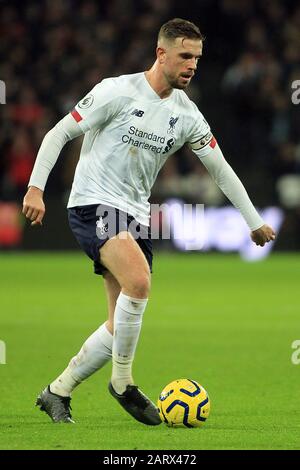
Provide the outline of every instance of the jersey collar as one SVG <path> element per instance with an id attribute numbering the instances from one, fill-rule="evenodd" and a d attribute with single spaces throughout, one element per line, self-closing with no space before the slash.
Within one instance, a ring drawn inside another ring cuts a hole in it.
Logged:
<path id="1" fill-rule="evenodd" d="M 169 101 L 173 96 L 174 92 L 174 89 L 172 92 L 167 98 L 159 98 L 161 97 L 157 94 L 148 81 L 146 77 L 145 72 L 142 72 L 142 74 L 143 82 L 145 86 L 144 87 L 147 97 L 149 97 L 151 100 L 163 102 Z"/>

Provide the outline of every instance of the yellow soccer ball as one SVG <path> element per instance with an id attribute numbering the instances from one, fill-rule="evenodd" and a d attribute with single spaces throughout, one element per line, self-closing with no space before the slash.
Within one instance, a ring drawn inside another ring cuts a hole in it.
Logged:
<path id="1" fill-rule="evenodd" d="M 210 411 L 210 399 L 205 389 L 200 384 L 193 380 L 187 379 L 178 379 L 168 384 L 162 391 L 159 397 L 157 405 L 161 419 L 168 427 L 185 427 L 190 428 L 203 426 L 209 415 Z"/>

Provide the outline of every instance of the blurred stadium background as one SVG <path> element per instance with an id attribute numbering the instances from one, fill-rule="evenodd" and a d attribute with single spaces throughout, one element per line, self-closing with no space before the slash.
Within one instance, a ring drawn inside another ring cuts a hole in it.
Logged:
<path id="1" fill-rule="evenodd" d="M 100 1 L 93 0 L 39 1 L 0 1 L 0 79 L 6 83 L 6 103 L 0 106 L 1 123 L 0 144 L 0 250 L 76 249 L 77 245 L 68 227 L 65 207 L 81 145 L 80 138 L 66 145 L 49 180 L 45 195 L 47 211 L 43 230 L 32 230 L 20 215 L 20 208 L 37 151 L 46 132 L 62 117 L 98 82 L 105 77 L 145 70 L 153 63 L 157 31 L 163 22 L 176 16 L 190 19 L 198 25 L 206 38 L 203 58 L 188 93 L 197 104 L 210 124 L 226 157 L 242 180 L 255 204 L 262 210 L 269 209 L 267 220 L 277 228 L 279 234 L 272 250 L 300 250 L 300 106 L 292 103 L 292 82 L 300 77 L 300 8 L 298 0 L 189 0 L 188 5 L 181 0 L 122 0 Z M 228 204 L 196 157 L 187 149 L 183 149 L 166 163 L 153 190 L 152 202 L 161 203 L 171 198 L 191 203 L 204 203 L 206 207 L 222 207 Z M 233 212 L 214 211 L 214 240 L 209 240 L 207 249 L 242 251 L 248 233 L 244 223 Z M 181 248 L 180 243 L 166 242 L 155 248 Z M 267 252 L 254 252 L 254 257 L 265 256 Z M 238 231 L 246 235 L 231 240 Z M 225 236 L 227 228 L 231 236 Z"/>

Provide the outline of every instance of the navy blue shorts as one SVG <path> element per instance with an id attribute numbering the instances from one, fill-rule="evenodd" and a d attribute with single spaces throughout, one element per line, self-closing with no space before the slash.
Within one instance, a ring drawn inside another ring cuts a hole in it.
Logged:
<path id="1" fill-rule="evenodd" d="M 151 236 L 149 227 L 140 224 L 135 220 L 133 216 L 112 207 L 101 204 L 92 204 L 94 205 L 79 206 L 68 209 L 68 214 L 69 224 L 74 235 L 81 248 L 94 261 L 94 270 L 95 274 L 102 275 L 107 270 L 101 263 L 99 250 L 105 243 L 109 239 L 123 231 L 127 231 L 131 233 L 140 247 L 146 258 L 151 272 L 152 272 L 152 261 L 153 257 Z"/>

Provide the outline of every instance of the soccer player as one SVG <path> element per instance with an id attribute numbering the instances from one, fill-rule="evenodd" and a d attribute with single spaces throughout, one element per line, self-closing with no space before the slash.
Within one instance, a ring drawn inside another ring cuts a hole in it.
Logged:
<path id="1" fill-rule="evenodd" d="M 197 107 L 184 92 L 193 78 L 202 54 L 203 38 L 198 27 L 186 20 L 174 19 L 164 24 L 159 31 L 155 62 L 149 71 L 105 79 L 94 87 L 56 126 L 47 133 L 40 147 L 23 204 L 23 212 L 33 225 L 41 225 L 45 212 L 43 193 L 49 174 L 66 142 L 85 134 L 68 204 L 69 224 L 80 246 L 93 261 L 95 274 L 103 275 L 108 303 L 108 320 L 89 337 L 64 371 L 39 394 L 36 404 L 56 422 L 73 422 L 70 412 L 71 393 L 76 386 L 112 359 L 112 374 L 108 389 L 112 395 L 135 419 L 149 425 L 156 425 L 161 422 L 156 407 L 136 385 L 132 375 L 132 365 L 150 290 L 152 249 L 149 226 L 149 198 L 151 189 L 159 171 L 169 156 L 186 144 L 194 151 L 223 192 L 241 213 L 249 227 L 253 242 L 261 246 L 275 238 L 274 230 L 265 224 L 251 202 L 242 183 L 226 161 L 208 124 Z"/>

